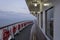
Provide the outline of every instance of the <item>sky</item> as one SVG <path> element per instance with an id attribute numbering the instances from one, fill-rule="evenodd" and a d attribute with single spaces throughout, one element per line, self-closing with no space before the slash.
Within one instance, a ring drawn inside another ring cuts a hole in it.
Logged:
<path id="1" fill-rule="evenodd" d="M 6 25 L 8 25 L 14 23 L 23 21 L 28 20 L 34 20 L 36 18 L 31 14 L 26 14 L 20 13 L 16 13 L 4 12 L 0 12 L 0 27 L 2 27 Z"/>
<path id="2" fill-rule="evenodd" d="M 25 1 L 26 0 L 0 0 L 0 27 L 5 26 L 3 25 L 7 25 L 13 23 L 22 21 L 27 20 L 34 20 L 36 18 L 31 14 L 30 13 L 30 12 Z"/>
<path id="3" fill-rule="evenodd" d="M 25 0 L 0 0 L 0 11 L 10 11 L 22 13 L 30 13 L 26 3 Z"/>

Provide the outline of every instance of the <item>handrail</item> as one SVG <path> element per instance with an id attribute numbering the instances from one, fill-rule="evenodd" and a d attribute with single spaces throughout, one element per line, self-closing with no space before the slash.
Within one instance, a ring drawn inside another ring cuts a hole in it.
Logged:
<path id="1" fill-rule="evenodd" d="M 26 20 L 24 21 L 17 22 L 4 26 L 0 27 L 0 29 L 2 29 L 10 26 L 18 23 L 24 22 L 33 21 L 31 20 Z"/>
<path id="2" fill-rule="evenodd" d="M 0 40 L 7 40 L 14 39 L 14 35 L 18 34 L 19 32 L 20 31 L 24 29 L 26 27 L 31 24 L 33 24 L 33 20 L 23 20 L 25 21 L 16 22 L 2 27 L 0 27 Z M 18 26 L 19 25 L 21 26 Z M 6 28 L 7 28 L 7 29 L 6 30 Z M 1 36 L 2 36 L 2 37 L 1 38 Z"/>

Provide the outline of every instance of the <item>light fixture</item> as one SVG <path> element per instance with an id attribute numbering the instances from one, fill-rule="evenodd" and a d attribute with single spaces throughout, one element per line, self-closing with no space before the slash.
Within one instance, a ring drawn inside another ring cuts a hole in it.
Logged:
<path id="1" fill-rule="evenodd" d="M 35 14 L 35 11 L 31 11 L 31 13 Z"/>
<path id="2" fill-rule="evenodd" d="M 36 8 L 38 4 L 37 5 L 37 1 L 33 1 L 32 3 Z"/>
<path id="3" fill-rule="evenodd" d="M 41 12 L 38 11 L 37 13 L 39 14 Z"/>
<path id="4" fill-rule="evenodd" d="M 35 11 L 32 12 L 35 14 Z"/>
<path id="5" fill-rule="evenodd" d="M 35 3 L 34 6 L 37 7 L 37 3 Z"/>
<path id="6" fill-rule="evenodd" d="M 42 5 L 47 6 L 51 5 L 49 4 L 51 3 L 45 3 Z"/>

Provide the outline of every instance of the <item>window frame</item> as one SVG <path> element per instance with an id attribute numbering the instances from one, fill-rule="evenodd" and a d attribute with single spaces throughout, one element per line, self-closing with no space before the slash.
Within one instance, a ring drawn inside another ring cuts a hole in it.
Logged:
<path id="1" fill-rule="evenodd" d="M 47 16 L 48 13 L 47 13 L 49 10 L 54 9 L 53 5 L 52 7 L 50 7 L 49 9 L 45 10 L 45 32 L 47 36 L 49 37 L 50 39 L 53 40 L 53 37 L 47 33 L 48 30 L 47 30 L 47 25 L 48 23 L 47 22 L 48 20 L 47 19 L 48 19 Z M 54 11 L 54 10 L 53 11 Z M 54 13 L 53 13 L 54 14 Z M 53 16 L 54 16 L 54 15 Z M 54 18 L 54 17 L 53 17 Z M 54 21 L 54 20 L 53 21 Z M 54 23 L 54 22 L 53 22 Z M 54 27 L 54 26 L 53 27 Z M 54 29 L 54 28 L 53 28 Z M 50 31 L 51 31 L 51 30 Z"/>
<path id="2" fill-rule="evenodd" d="M 41 12 L 41 28 L 43 28 L 43 12 Z"/>

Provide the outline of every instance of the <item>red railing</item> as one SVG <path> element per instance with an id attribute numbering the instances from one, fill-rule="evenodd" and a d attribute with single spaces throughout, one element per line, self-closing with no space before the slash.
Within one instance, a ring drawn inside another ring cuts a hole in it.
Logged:
<path id="1" fill-rule="evenodd" d="M 34 23 L 33 22 L 33 21 L 30 20 L 28 21 L 17 22 L 6 26 L 1 27 L 0 30 L 0 40 L 7 40 L 15 37 L 13 36 L 17 34 L 18 33 L 20 32 L 18 31 L 24 30 L 22 29 L 29 25 Z"/>

